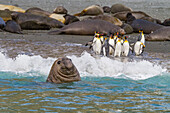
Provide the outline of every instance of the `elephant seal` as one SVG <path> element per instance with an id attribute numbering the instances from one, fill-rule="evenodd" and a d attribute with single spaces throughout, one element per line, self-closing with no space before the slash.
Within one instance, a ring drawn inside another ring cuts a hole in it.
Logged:
<path id="1" fill-rule="evenodd" d="M 103 6 L 103 9 L 104 13 L 110 13 L 111 12 L 111 8 L 108 6 Z"/>
<path id="2" fill-rule="evenodd" d="M 170 18 L 165 20 L 163 20 L 165 21 L 161 24 L 165 26 L 170 26 Z"/>
<path id="3" fill-rule="evenodd" d="M 125 6 L 121 4 L 115 4 L 111 6 L 111 13 L 113 14 L 119 12 L 128 11 L 132 11 L 132 9 Z"/>
<path id="4" fill-rule="evenodd" d="M 89 20 L 78 21 L 65 26 L 62 28 L 58 30 L 52 31 L 47 34 L 51 34 L 53 35 L 58 34 L 65 34 L 80 35 L 94 35 L 95 31 L 105 34 L 105 35 L 110 32 L 111 33 L 120 32 L 121 34 L 125 34 L 125 31 L 121 28 L 120 27 L 110 23 L 111 22 L 109 22 L 102 20 L 97 19 L 93 20 L 89 19 Z"/>
<path id="5" fill-rule="evenodd" d="M 32 8 L 30 8 L 26 10 L 26 13 L 30 13 L 36 15 L 42 16 L 46 16 L 57 20 L 63 23 L 65 22 L 65 17 L 64 19 L 63 15 L 52 13 L 49 12 L 36 7 Z"/>
<path id="6" fill-rule="evenodd" d="M 131 13 L 128 13 L 127 16 L 127 23 L 131 25 L 135 33 L 136 32 L 140 32 L 138 31 L 142 29 L 144 33 L 148 34 L 157 30 L 158 29 L 165 27 L 164 26 L 151 22 L 144 20 L 140 19 L 136 19 Z"/>
<path id="7" fill-rule="evenodd" d="M 34 8 L 30 8 L 25 11 L 25 13 L 29 13 L 42 16 L 50 16 L 52 14 L 49 12 L 36 7 L 32 7 Z"/>
<path id="8" fill-rule="evenodd" d="M 60 28 L 64 26 L 64 24 L 59 21 L 48 17 L 36 15 L 27 13 L 12 13 L 11 15 L 13 20 L 14 20 L 20 25 L 22 29 L 35 30 L 40 30 L 54 28 Z"/>
<path id="9" fill-rule="evenodd" d="M 67 14 L 68 10 L 67 12 L 67 8 L 66 10 L 63 6 L 58 6 L 58 7 L 54 9 L 53 13 L 60 14 Z"/>
<path id="10" fill-rule="evenodd" d="M 154 32 L 149 34 L 150 35 L 147 35 L 145 39 L 147 40 L 145 41 L 170 41 L 170 27 L 166 27 L 159 29 L 155 31 Z"/>
<path id="11" fill-rule="evenodd" d="M 63 23 L 65 23 L 65 19 L 63 15 L 61 14 L 56 14 L 54 13 L 49 16 L 49 17 L 57 20 Z"/>
<path id="12" fill-rule="evenodd" d="M 123 12 L 119 12 L 112 15 L 113 16 L 118 18 L 122 21 L 126 21 L 127 18 L 126 17 L 128 13 L 130 13 L 137 19 L 141 19 L 143 17 L 151 17 L 145 13 L 141 11 L 125 11 Z"/>
<path id="13" fill-rule="evenodd" d="M 4 20 L 0 17 L 0 29 L 3 29 L 6 25 Z"/>
<path id="14" fill-rule="evenodd" d="M 24 12 L 26 11 L 24 9 L 14 6 L 10 5 L 6 5 L 0 4 L 0 10 L 10 9 L 8 10 L 12 11 L 25 13 Z"/>
<path id="15" fill-rule="evenodd" d="M 99 15 L 93 18 L 94 19 L 99 19 L 107 21 L 113 24 L 118 26 L 122 26 L 123 22 L 122 24 L 122 20 L 121 22 L 118 18 L 107 15 Z"/>
<path id="16" fill-rule="evenodd" d="M 65 16 L 64 14 L 65 22 L 64 24 L 67 25 L 74 22 L 79 21 L 80 21 L 77 17 L 69 14 L 66 14 Z"/>
<path id="17" fill-rule="evenodd" d="M 124 23 L 123 24 L 121 27 L 123 29 L 125 29 L 123 30 L 127 33 L 125 34 L 129 34 L 133 33 L 133 27 L 132 29 L 131 25 Z"/>
<path id="18" fill-rule="evenodd" d="M 21 27 L 13 20 L 8 20 L 6 23 L 6 27 L 5 25 L 4 30 L 12 33 L 22 34 L 21 29 Z"/>
<path id="19" fill-rule="evenodd" d="M 71 59 L 70 59 L 66 57 L 62 58 L 58 58 L 53 64 L 47 79 L 46 82 L 49 82 L 58 84 L 63 83 L 67 83 L 71 82 L 80 81 L 81 79 L 78 71 L 75 66 L 72 62 Z"/>
<path id="20" fill-rule="evenodd" d="M 0 17 L 5 21 L 12 20 L 11 15 L 12 11 L 11 11 L 7 9 L 3 10 L 0 10 Z"/>
<path id="21" fill-rule="evenodd" d="M 93 16 L 103 14 L 104 13 L 103 8 L 98 5 L 94 5 L 90 6 L 86 8 L 82 11 L 79 13 L 73 15 L 75 16 L 82 16 L 89 15 Z"/>

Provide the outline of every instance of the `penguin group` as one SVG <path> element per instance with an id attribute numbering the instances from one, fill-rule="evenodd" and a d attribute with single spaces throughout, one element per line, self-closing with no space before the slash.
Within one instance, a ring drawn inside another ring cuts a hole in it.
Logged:
<path id="1" fill-rule="evenodd" d="M 136 42 L 132 44 L 129 44 L 128 37 L 129 36 L 124 36 L 124 35 L 117 32 L 113 34 L 109 34 L 106 36 L 98 32 L 95 32 L 93 39 L 85 45 L 90 45 L 90 48 L 92 48 L 92 51 L 97 55 L 109 56 L 120 57 L 122 56 L 125 57 L 129 56 L 130 51 L 136 55 L 137 56 L 141 55 L 143 53 L 145 46 L 145 37 L 142 30 L 140 30 L 139 33 L 140 33 Z"/>

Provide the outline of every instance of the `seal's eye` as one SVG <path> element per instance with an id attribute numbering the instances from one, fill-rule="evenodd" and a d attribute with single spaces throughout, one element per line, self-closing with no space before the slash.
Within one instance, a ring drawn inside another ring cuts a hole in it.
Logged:
<path id="1" fill-rule="evenodd" d="M 62 61 L 58 61 L 57 64 L 60 64 L 61 62 Z"/>

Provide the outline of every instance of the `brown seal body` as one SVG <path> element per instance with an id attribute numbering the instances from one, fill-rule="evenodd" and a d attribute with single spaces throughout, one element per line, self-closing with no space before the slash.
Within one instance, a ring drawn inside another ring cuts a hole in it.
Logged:
<path id="1" fill-rule="evenodd" d="M 5 21 L 12 20 L 11 15 L 12 11 L 11 11 L 7 9 L 5 10 L 0 10 L 0 17 Z"/>
<path id="2" fill-rule="evenodd" d="M 94 35 L 95 31 L 105 34 L 106 34 L 110 32 L 111 33 L 120 32 L 121 34 L 125 34 L 124 30 L 118 26 L 115 25 L 103 20 L 95 19 L 94 20 L 88 19 L 90 20 L 86 20 L 75 22 L 65 26 L 62 28 L 58 30 L 49 32 L 48 34 L 54 34 L 52 35 L 59 34 L 65 34 L 80 35 Z"/>
<path id="3" fill-rule="evenodd" d="M 4 30 L 9 32 L 14 33 L 22 34 L 21 29 L 21 27 L 13 20 L 8 20 L 6 23 L 6 27 L 5 25 Z"/>
<path id="4" fill-rule="evenodd" d="M 54 9 L 53 13 L 60 14 L 67 14 L 68 10 L 67 12 L 67 9 L 62 6 L 58 6 L 58 7 Z"/>
<path id="5" fill-rule="evenodd" d="M 64 14 L 65 22 L 64 24 L 67 25 L 74 22 L 79 21 L 79 19 L 75 16 L 68 14 L 66 14 L 65 16 Z"/>
<path id="6" fill-rule="evenodd" d="M 0 4 L 0 10 L 4 10 L 7 9 L 11 11 L 20 12 L 24 13 L 25 11 L 25 10 L 19 7 L 14 6 L 10 5 L 6 5 Z"/>
<path id="7" fill-rule="evenodd" d="M 151 17 L 145 13 L 141 11 L 123 11 L 125 12 L 120 12 L 113 14 L 113 16 L 118 18 L 123 21 L 126 21 L 126 16 L 128 13 L 132 13 L 132 14 L 136 19 L 140 19 L 144 17 Z"/>
<path id="8" fill-rule="evenodd" d="M 74 15 L 75 16 L 79 16 L 92 15 L 92 16 L 99 15 L 104 13 L 103 8 L 97 5 L 94 5 L 90 6 L 86 8 L 82 11 L 81 12 Z"/>
<path id="9" fill-rule="evenodd" d="M 121 22 L 118 18 L 107 15 L 99 15 L 93 18 L 94 19 L 99 19 L 107 21 L 113 24 L 118 26 L 122 26 L 123 22 L 122 24 L 122 20 Z"/>
<path id="10" fill-rule="evenodd" d="M 64 26 L 64 24 L 59 21 L 55 19 L 50 18 L 45 16 L 41 16 L 27 13 L 12 13 L 11 16 L 12 14 L 12 19 L 16 21 L 21 27 L 22 29 L 35 30 L 40 30 L 54 28 L 60 28 Z"/>
<path id="11" fill-rule="evenodd" d="M 125 6 L 121 4 L 115 4 L 111 6 L 111 13 L 114 13 L 112 14 L 119 12 L 128 11 L 132 11 L 132 9 Z"/>
<path id="12" fill-rule="evenodd" d="M 158 29 L 165 27 L 164 26 L 151 22 L 150 22 L 146 20 L 141 19 L 137 19 L 131 14 L 133 13 L 128 13 L 127 16 L 127 23 L 130 24 L 133 29 L 134 32 L 138 32 L 142 29 L 144 33 L 148 34 L 157 30 Z"/>
<path id="13" fill-rule="evenodd" d="M 78 71 L 72 62 L 71 59 L 70 59 L 66 57 L 62 58 L 60 58 L 54 62 L 54 63 L 51 69 L 47 79 L 46 82 L 50 82 L 59 84 L 60 83 L 67 83 L 76 81 L 80 81 L 81 79 Z"/>
<path id="14" fill-rule="evenodd" d="M 133 21 L 131 25 L 134 31 L 134 32 L 138 32 L 142 29 L 144 33 L 148 34 L 157 30 L 164 27 L 164 26 L 151 22 L 145 20 L 139 19 L 137 19 Z"/>
<path id="15" fill-rule="evenodd" d="M 30 8 L 25 11 L 25 13 L 29 13 L 42 16 L 50 16 L 52 14 L 49 12 L 36 7 L 32 7 L 34 8 Z"/>
<path id="16" fill-rule="evenodd" d="M 149 34 L 149 35 L 146 36 L 146 40 L 149 41 L 170 41 L 170 27 L 166 27 L 159 29 L 154 32 Z"/>
<path id="17" fill-rule="evenodd" d="M 111 8 L 108 6 L 103 6 L 103 9 L 104 13 L 110 13 L 111 12 Z"/>
<path id="18" fill-rule="evenodd" d="M 170 18 L 165 20 L 163 20 L 165 21 L 161 24 L 165 26 L 170 26 Z"/>

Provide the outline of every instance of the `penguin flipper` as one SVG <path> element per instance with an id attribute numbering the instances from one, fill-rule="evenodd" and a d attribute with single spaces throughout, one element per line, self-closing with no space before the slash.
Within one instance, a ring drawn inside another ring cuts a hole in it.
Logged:
<path id="1" fill-rule="evenodd" d="M 114 51 L 115 49 L 113 46 L 109 44 L 110 48 L 111 47 Z"/>

